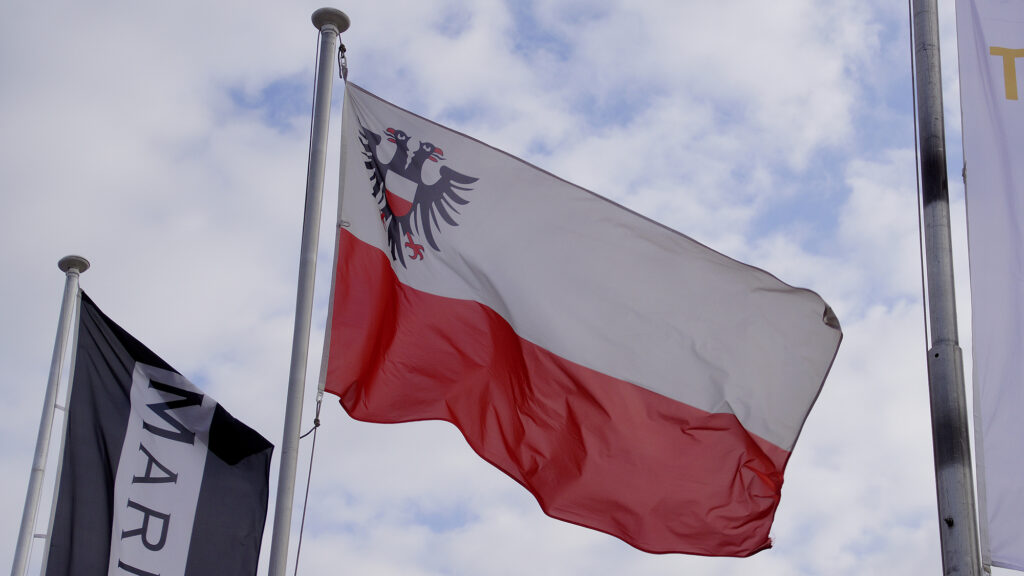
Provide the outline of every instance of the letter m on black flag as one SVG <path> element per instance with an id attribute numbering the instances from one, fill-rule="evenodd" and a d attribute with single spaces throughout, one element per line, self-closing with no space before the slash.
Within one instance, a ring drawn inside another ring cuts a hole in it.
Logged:
<path id="1" fill-rule="evenodd" d="M 239 421 L 105 315 L 82 293 L 75 367 L 54 526 L 48 551 L 46 576 L 96 576 L 116 574 L 256 575 L 269 493 L 269 467 L 273 448 L 261 435 Z"/>
<path id="2" fill-rule="evenodd" d="M 173 431 L 156 426 L 148 422 L 143 422 L 143 428 L 152 433 L 170 440 L 189 444 L 193 444 L 195 440 L 195 434 L 174 417 L 171 411 L 180 408 L 201 405 L 203 396 L 194 392 L 176 387 L 170 384 L 163 383 L 153 379 L 149 385 L 154 389 L 169 394 L 180 396 L 178 400 L 150 404 L 146 406 L 173 428 Z"/>

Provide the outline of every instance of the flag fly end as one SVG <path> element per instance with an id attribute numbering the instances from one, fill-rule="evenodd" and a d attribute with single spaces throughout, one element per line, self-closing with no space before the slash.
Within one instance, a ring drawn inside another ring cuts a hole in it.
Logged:
<path id="1" fill-rule="evenodd" d="M 826 303 L 823 316 L 823 322 L 828 326 L 837 330 L 841 331 L 841 326 L 838 318 L 831 307 Z"/>

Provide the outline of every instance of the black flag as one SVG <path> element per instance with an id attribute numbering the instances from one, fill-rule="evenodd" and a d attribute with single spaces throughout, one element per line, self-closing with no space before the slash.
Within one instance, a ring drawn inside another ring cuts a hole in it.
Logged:
<path id="1" fill-rule="evenodd" d="M 82 293 L 78 340 L 64 456 L 46 576 L 137 575 L 255 575 L 268 503 L 270 461 L 273 445 L 230 414 L 104 314 Z"/>

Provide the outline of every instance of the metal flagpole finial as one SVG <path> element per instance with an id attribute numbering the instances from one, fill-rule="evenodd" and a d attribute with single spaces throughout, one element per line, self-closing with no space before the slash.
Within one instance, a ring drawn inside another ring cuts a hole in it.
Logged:
<path id="1" fill-rule="evenodd" d="M 312 21 L 315 27 L 321 30 L 327 26 L 334 26 L 339 34 L 348 29 L 350 25 L 350 19 L 345 13 L 337 9 L 324 7 L 316 10 L 312 16 Z"/>
<path id="2" fill-rule="evenodd" d="M 90 263 L 86 258 L 76 255 L 69 255 L 60 259 L 58 263 L 58 267 L 61 271 L 66 273 L 70 270 L 76 270 L 80 273 L 82 273 L 89 269 Z"/>

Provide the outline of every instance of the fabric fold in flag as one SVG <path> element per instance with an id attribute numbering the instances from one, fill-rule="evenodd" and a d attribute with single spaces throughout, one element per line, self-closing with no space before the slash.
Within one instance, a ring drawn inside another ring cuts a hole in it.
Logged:
<path id="1" fill-rule="evenodd" d="M 446 420 L 457 426 L 475 452 L 531 491 L 547 515 L 611 534 L 646 552 L 746 556 L 770 546 L 769 532 L 778 504 L 787 460 L 838 350 L 842 330 L 828 306 L 814 292 L 789 286 L 768 273 L 730 259 L 689 238 L 503 152 L 392 105 L 349 83 L 344 101 L 340 207 L 333 289 L 322 380 L 353 418 L 374 422 Z"/>
<path id="2" fill-rule="evenodd" d="M 101 312 L 87 295 L 81 293 L 77 346 L 63 462 L 46 570 L 47 576 L 82 576 L 114 574 L 255 575 L 268 504 L 270 463 L 273 446 L 253 430 L 241 422 Z"/>
<path id="3" fill-rule="evenodd" d="M 1020 280 L 1024 273 L 1024 231 L 1020 228 L 1024 218 L 1024 165 L 1021 161 L 1024 137 L 1024 3 L 987 0 L 956 0 L 957 24 L 971 284 L 975 426 L 981 528 L 990 549 L 982 552 L 987 564 L 1024 571 L 1024 459 L 1020 447 L 1024 432 L 1024 353 L 1024 304 Z"/>

